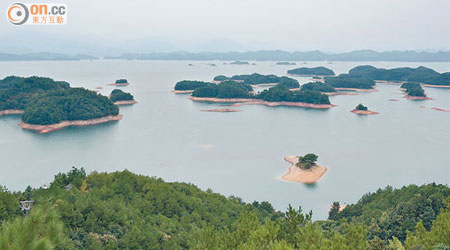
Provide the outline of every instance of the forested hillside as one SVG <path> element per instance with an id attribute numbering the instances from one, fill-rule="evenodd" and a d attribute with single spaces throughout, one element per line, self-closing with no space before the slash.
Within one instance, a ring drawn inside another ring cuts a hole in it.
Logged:
<path id="1" fill-rule="evenodd" d="M 311 213 L 303 213 L 301 209 L 295 209 L 289 206 L 284 213 L 276 212 L 269 202 L 244 203 L 237 197 L 225 197 L 210 190 L 203 191 L 191 184 L 177 183 L 167 183 L 160 179 L 137 175 L 126 171 L 107 174 L 94 172 L 88 175 L 81 169 L 74 169 L 66 174 L 58 174 L 48 189 L 27 189 L 23 192 L 9 192 L 5 188 L 0 189 L 0 249 L 225 249 L 391 249 L 448 249 L 450 245 L 450 190 L 447 186 L 432 184 L 418 187 L 413 185 L 397 190 L 388 187 L 362 197 L 358 203 L 348 206 L 341 213 L 330 209 L 330 220 L 312 222 Z M 18 208 L 18 200 L 35 200 L 31 213 L 26 217 Z M 406 230 L 412 231 L 405 235 Z"/>

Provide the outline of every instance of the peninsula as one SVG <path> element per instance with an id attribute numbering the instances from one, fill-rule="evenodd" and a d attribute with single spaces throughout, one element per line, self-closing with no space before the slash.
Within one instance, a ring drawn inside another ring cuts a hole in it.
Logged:
<path id="1" fill-rule="evenodd" d="M 209 82 L 199 81 L 184 80 L 182 81 L 177 82 L 174 88 L 173 93 L 182 94 L 187 93 L 191 93 L 196 89 L 202 87 L 213 85 L 215 84 Z"/>
<path id="2" fill-rule="evenodd" d="M 327 170 L 328 169 L 316 163 L 318 156 L 314 154 L 307 154 L 304 156 L 288 156 L 284 157 L 284 160 L 291 164 L 287 173 L 281 177 L 282 179 L 294 182 L 298 182 L 310 184 L 311 183 L 315 183 L 320 180 Z"/>

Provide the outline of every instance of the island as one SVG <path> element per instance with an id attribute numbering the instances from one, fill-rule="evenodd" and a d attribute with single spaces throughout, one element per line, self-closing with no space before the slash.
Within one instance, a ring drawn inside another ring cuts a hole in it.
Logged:
<path id="1" fill-rule="evenodd" d="M 232 65 L 247 65 L 251 64 L 247 61 L 234 61 L 229 63 Z"/>
<path id="2" fill-rule="evenodd" d="M 276 65 L 289 65 L 292 66 L 297 64 L 294 62 L 277 62 Z"/>
<path id="3" fill-rule="evenodd" d="M 242 82 L 246 84 L 252 85 L 252 87 L 270 86 L 281 85 L 288 88 L 293 89 L 301 87 L 298 81 L 292 78 L 284 76 L 280 77 L 275 75 L 265 75 L 254 73 L 249 75 L 247 74 L 239 75 L 235 75 L 231 77 L 223 76 L 225 75 L 220 75 L 216 76 L 213 80 L 218 83 L 225 81 L 230 81 Z"/>
<path id="4" fill-rule="evenodd" d="M 322 67 L 316 67 L 312 68 L 304 67 L 288 70 L 287 73 L 291 75 L 308 77 L 309 76 L 333 76 L 335 75 L 334 71 L 328 68 L 324 67 L 320 66 Z"/>
<path id="5" fill-rule="evenodd" d="M 50 78 L 32 76 L 34 77 L 28 77 L 8 76 L 1 80 L 0 81 L 0 115 L 22 114 L 25 108 L 32 98 L 38 95 L 47 91 L 62 89 L 66 89 L 70 88 L 69 82 L 61 81 L 55 81 Z"/>
<path id="6" fill-rule="evenodd" d="M 370 115 L 379 114 L 379 112 L 370 111 L 367 107 L 362 104 L 358 104 L 360 105 L 357 105 L 355 109 L 351 110 L 350 112 L 360 115 Z"/>
<path id="7" fill-rule="evenodd" d="M 225 81 L 220 84 L 202 87 L 194 90 L 190 99 L 194 101 L 215 102 L 230 103 L 234 103 L 233 106 L 260 104 L 268 106 L 291 106 L 321 109 L 328 109 L 334 107 L 330 102 L 328 96 L 317 91 L 305 90 L 297 90 L 293 91 L 281 85 L 278 85 L 265 90 L 257 94 L 254 93 L 251 85 L 246 84 L 242 82 L 230 81 Z"/>
<path id="8" fill-rule="evenodd" d="M 320 180 L 320 178 L 324 175 L 327 170 L 328 169 L 316 163 L 318 156 L 310 153 L 303 156 L 290 156 L 284 157 L 284 160 L 291 164 L 289 168 L 288 173 L 282 176 L 282 179 L 294 182 L 299 182 L 308 184 L 315 183 Z"/>
<path id="9" fill-rule="evenodd" d="M 399 68 L 388 69 L 378 68 L 368 65 L 358 66 L 350 70 L 348 75 L 352 78 L 369 79 L 381 81 L 392 84 L 397 84 L 405 82 L 414 82 L 421 83 L 428 87 L 450 87 L 450 72 L 443 73 L 441 74 L 432 69 L 425 67 L 421 66 L 416 68 L 411 68 L 407 67 Z"/>
<path id="10" fill-rule="evenodd" d="M 357 78 L 353 78 L 348 75 L 348 74 L 342 74 L 336 77 L 329 77 L 325 78 L 325 83 L 326 83 L 333 87 L 337 90 L 344 90 L 362 92 L 370 92 L 376 91 L 378 90 L 374 89 L 375 83 L 375 81 L 371 79 Z"/>
<path id="11" fill-rule="evenodd" d="M 182 94 L 187 93 L 191 93 L 196 89 L 202 87 L 214 85 L 213 83 L 201 81 L 184 80 L 182 81 L 177 82 L 174 88 L 173 93 Z"/>
<path id="12" fill-rule="evenodd" d="M 125 86 L 129 85 L 129 83 L 127 79 L 118 79 L 120 80 L 116 80 L 115 83 L 114 83 L 110 85 L 119 86 Z"/>
<path id="13" fill-rule="evenodd" d="M 403 83 L 400 88 L 405 91 L 405 97 L 410 100 L 431 100 L 432 98 L 427 97 L 422 87 L 419 83 L 411 82 L 405 82 L 407 83 Z"/>
<path id="14" fill-rule="evenodd" d="M 22 115 L 22 122 L 18 125 L 24 129 L 33 130 L 42 133 L 47 133 L 70 126 L 84 126 L 120 120 L 123 116 L 119 114 L 119 108 L 110 99 L 95 92 L 82 88 L 69 88 L 56 90 L 47 91 L 33 98 L 27 105 Z"/>
<path id="15" fill-rule="evenodd" d="M 217 109 L 212 109 L 200 110 L 203 112 L 215 112 L 224 113 L 237 112 L 241 112 L 241 110 L 226 108 L 221 108 Z"/>
<path id="16" fill-rule="evenodd" d="M 132 94 L 125 92 L 119 89 L 114 89 L 111 93 L 109 97 L 112 102 L 116 105 L 127 105 L 136 104 L 137 102 Z"/>

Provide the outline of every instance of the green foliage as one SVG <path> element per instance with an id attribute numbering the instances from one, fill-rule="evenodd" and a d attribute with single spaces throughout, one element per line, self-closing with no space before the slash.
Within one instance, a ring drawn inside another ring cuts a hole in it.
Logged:
<path id="1" fill-rule="evenodd" d="M 424 90 L 420 84 L 415 82 L 406 82 L 401 85 L 401 88 L 405 89 L 405 92 L 410 96 L 426 97 Z"/>
<path id="2" fill-rule="evenodd" d="M 54 90 L 45 92 L 32 98 L 26 108 L 22 116 L 22 121 L 26 123 L 44 125 L 55 124 L 67 120 L 85 120 L 104 117 L 111 115 L 118 115 L 120 109 L 115 105 L 106 97 L 89 90 L 82 88 L 70 88 L 68 89 Z"/>
<path id="3" fill-rule="evenodd" d="M 267 89 L 258 94 L 255 98 L 261 99 L 265 101 L 272 102 L 279 102 L 283 101 L 290 102 L 299 102 L 317 104 L 330 104 L 329 97 L 317 91 L 304 90 L 296 91 L 292 91 L 282 86 L 277 85 L 277 86 L 271 88 L 267 90 Z"/>
<path id="4" fill-rule="evenodd" d="M 336 92 L 335 88 L 330 85 L 326 83 L 318 82 L 311 82 L 309 83 L 304 84 L 301 86 L 301 90 L 309 90 L 323 92 Z"/>
<path id="5" fill-rule="evenodd" d="M 110 96 L 110 100 L 113 102 L 122 101 L 127 101 L 134 100 L 133 94 L 127 93 L 119 89 L 115 89 L 111 92 Z"/>
<path id="6" fill-rule="evenodd" d="M 331 220 L 336 220 L 338 217 L 339 212 L 340 208 L 340 203 L 338 202 L 333 202 L 333 203 L 330 209 L 328 219 Z"/>
<path id="7" fill-rule="evenodd" d="M 342 74 L 336 77 L 329 77 L 325 78 L 325 82 L 335 88 L 349 88 L 368 89 L 372 89 L 375 84 L 374 80 L 370 79 L 360 78 L 352 78 L 348 75 L 344 74 Z"/>
<path id="8" fill-rule="evenodd" d="M 117 84 L 123 84 L 128 83 L 127 79 L 119 79 L 114 82 Z"/>
<path id="9" fill-rule="evenodd" d="M 195 89 L 191 96 L 198 97 L 202 97 L 223 98 L 253 98 L 253 95 L 249 92 L 253 90 L 251 86 L 247 84 L 241 82 L 229 81 L 225 81 L 216 85 L 212 85 Z"/>
<path id="10" fill-rule="evenodd" d="M 217 75 L 219 76 L 216 76 L 212 79 L 215 81 L 223 81 L 228 80 L 230 79 L 226 76 L 222 75 Z"/>
<path id="11" fill-rule="evenodd" d="M 297 80 L 295 80 L 295 79 L 283 76 L 284 77 L 280 77 L 278 84 L 280 86 L 286 87 L 286 88 L 290 89 L 299 88 L 300 86 Z"/>
<path id="12" fill-rule="evenodd" d="M 55 81 L 51 78 L 39 77 L 34 76 L 25 78 L 24 77 L 10 76 L 0 80 L 0 110 L 15 109 L 24 110 L 30 100 L 35 96 L 41 93 L 52 90 L 67 89 L 71 86 L 66 82 L 60 81 Z"/>
<path id="13" fill-rule="evenodd" d="M 186 90 L 195 90 L 195 89 L 207 86 L 214 86 L 214 84 L 212 83 L 200 81 L 196 81 L 185 80 L 178 82 L 177 82 L 175 86 L 175 90 L 183 91 Z"/>
<path id="14" fill-rule="evenodd" d="M 316 162 L 318 158 L 318 156 L 314 154 L 309 153 L 304 156 L 298 156 L 299 160 L 297 164 L 298 167 L 305 169 L 309 169 L 316 164 Z"/>
<path id="15" fill-rule="evenodd" d="M 34 207 L 28 216 L 22 216 L 3 223 L 0 229 L 0 249 L 18 249 L 37 250 L 60 249 L 69 249 L 73 248 L 70 241 L 64 231 L 64 226 L 57 213 L 52 207 Z"/>
<path id="16" fill-rule="evenodd" d="M 19 214 L 20 214 L 20 210 L 18 208 L 18 203 L 19 205 L 18 199 L 18 195 L 10 193 L 6 188 L 2 187 L 0 187 L 0 223 L 3 221 L 7 220 L 14 217 Z"/>
<path id="17" fill-rule="evenodd" d="M 306 75 L 325 76 L 330 76 L 335 75 L 334 71 L 328 68 L 324 67 L 316 67 L 312 68 L 302 67 L 301 68 L 291 69 L 293 70 L 288 70 L 287 73 L 297 75 Z"/>
<path id="18" fill-rule="evenodd" d="M 362 104 L 358 104 L 355 109 L 356 110 L 362 111 L 366 111 L 369 109 L 367 107 Z"/>
<path id="19" fill-rule="evenodd" d="M 225 76 L 221 75 L 215 77 L 214 80 L 219 81 L 224 81 L 229 80 L 233 81 L 242 82 L 249 85 L 255 85 L 271 83 L 278 83 L 278 85 L 280 85 L 290 89 L 300 87 L 298 81 L 292 78 L 284 76 L 283 77 L 279 77 L 275 75 L 263 75 L 256 73 L 254 73 L 250 75 L 235 75 L 231 77 L 230 78 Z"/>

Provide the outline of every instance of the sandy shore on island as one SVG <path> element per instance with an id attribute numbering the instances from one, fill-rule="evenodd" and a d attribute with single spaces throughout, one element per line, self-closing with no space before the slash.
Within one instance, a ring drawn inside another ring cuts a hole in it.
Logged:
<path id="1" fill-rule="evenodd" d="M 32 130 L 42 134 L 47 133 L 67 127 L 72 126 L 86 126 L 99 124 L 113 121 L 117 121 L 123 118 L 123 114 L 118 114 L 120 115 L 112 116 L 108 116 L 100 118 L 93 119 L 87 120 L 65 121 L 63 121 L 57 124 L 45 125 L 39 125 L 29 124 L 22 122 L 19 123 L 19 126 L 23 128 L 23 129 Z"/>
<path id="2" fill-rule="evenodd" d="M 327 109 L 337 106 L 332 104 L 314 104 L 298 102 L 269 102 L 261 100 L 256 99 L 238 98 L 212 98 L 194 97 L 190 96 L 189 99 L 196 101 L 210 102 L 227 103 L 234 103 L 231 107 L 235 107 L 245 105 L 264 105 L 273 107 L 278 106 L 284 106 L 301 107 L 308 108 L 323 109 Z"/>
<path id="3" fill-rule="evenodd" d="M 23 110 L 19 110 L 9 109 L 11 110 L 6 110 L 0 111 L 0 116 L 5 115 L 19 114 L 23 114 L 24 111 Z"/>
<path id="4" fill-rule="evenodd" d="M 440 85 L 424 84 L 420 84 L 424 87 L 439 88 L 450 88 L 450 86 L 448 85 Z"/>
<path id="5" fill-rule="evenodd" d="M 126 82 L 128 83 L 112 83 L 106 85 L 119 86 L 127 86 L 131 83 Z"/>
<path id="6" fill-rule="evenodd" d="M 326 95 L 329 96 L 344 95 L 358 95 L 357 93 L 351 92 L 340 92 L 336 91 L 338 92 L 321 92 L 321 93 Z"/>
<path id="7" fill-rule="evenodd" d="M 325 173 L 328 169 L 324 167 L 317 164 L 310 169 L 308 170 L 304 170 L 296 166 L 296 164 L 298 161 L 298 156 L 287 156 L 283 158 L 285 159 L 284 160 L 291 164 L 288 171 L 285 175 L 283 175 L 281 179 L 295 182 L 308 183 L 314 183 L 318 181 Z"/>
<path id="8" fill-rule="evenodd" d="M 409 100 L 432 100 L 434 99 L 429 97 L 423 96 L 425 97 L 417 96 L 410 96 L 406 94 L 404 97 Z"/>
<path id="9" fill-rule="evenodd" d="M 376 112 L 368 110 L 359 110 L 353 109 L 355 110 L 351 110 L 350 112 L 360 115 L 370 115 L 381 114 L 378 112 Z"/>
<path id="10" fill-rule="evenodd" d="M 342 90 L 347 91 L 363 92 L 376 92 L 379 90 L 375 89 L 366 89 L 350 88 L 335 88 L 335 90 L 340 91 Z"/>
<path id="11" fill-rule="evenodd" d="M 432 107 L 431 109 L 438 111 L 446 112 L 450 112 L 450 110 L 445 109 L 436 107 Z"/>
<path id="12" fill-rule="evenodd" d="M 194 90 L 174 90 L 170 91 L 176 94 L 186 94 L 193 93 Z"/>
<path id="13" fill-rule="evenodd" d="M 123 101 L 117 101 L 113 103 L 116 105 L 130 105 L 138 103 L 136 100 L 125 100 Z"/>
<path id="14" fill-rule="evenodd" d="M 219 112 L 223 113 L 230 112 L 240 112 L 243 110 L 232 109 L 226 108 L 223 108 L 219 109 L 210 109 L 202 110 L 200 111 L 207 112 Z"/>

